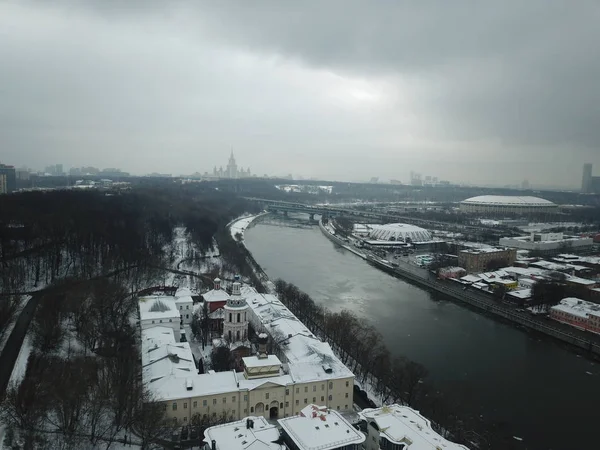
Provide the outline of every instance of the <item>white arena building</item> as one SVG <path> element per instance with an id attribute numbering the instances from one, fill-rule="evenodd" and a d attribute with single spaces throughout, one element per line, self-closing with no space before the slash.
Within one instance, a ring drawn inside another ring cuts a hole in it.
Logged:
<path id="1" fill-rule="evenodd" d="M 374 224 L 368 225 L 369 229 L 368 240 L 387 241 L 393 241 L 409 243 L 429 242 L 433 240 L 431 233 L 427 230 L 413 225 L 398 223 L 391 223 L 382 225 Z"/>
<path id="2" fill-rule="evenodd" d="M 486 195 L 469 198 L 460 203 L 460 210 L 469 213 L 508 213 L 527 214 L 548 212 L 552 212 L 556 209 L 557 205 L 552 202 L 541 198 L 530 196 L 511 196 Z"/>

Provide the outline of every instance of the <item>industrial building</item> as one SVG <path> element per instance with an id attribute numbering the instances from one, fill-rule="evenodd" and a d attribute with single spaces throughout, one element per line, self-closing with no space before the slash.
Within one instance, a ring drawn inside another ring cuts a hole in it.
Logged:
<path id="1" fill-rule="evenodd" d="M 590 237 L 566 236 L 561 232 L 557 233 L 539 233 L 533 232 L 529 235 L 514 237 L 504 237 L 499 240 L 499 245 L 516 249 L 540 252 L 548 254 L 555 254 L 562 253 L 566 250 L 573 251 L 571 250 L 584 251 L 591 249 L 594 244 L 594 239 Z"/>
<path id="2" fill-rule="evenodd" d="M 554 212 L 558 206 L 552 202 L 541 198 L 529 196 L 509 196 L 485 195 L 470 198 L 465 200 L 460 203 L 460 210 L 467 213 L 511 214 L 533 214 Z"/>
<path id="3" fill-rule="evenodd" d="M 593 176 L 592 171 L 593 167 L 591 163 L 587 163 L 583 165 L 582 185 L 581 190 L 582 193 L 600 193 L 600 176 Z"/>
<path id="4" fill-rule="evenodd" d="M 491 269 L 513 265 L 516 259 L 516 249 L 498 248 L 479 248 L 481 249 L 460 250 L 458 257 L 458 266 L 463 268 L 469 273 L 483 272 Z"/>

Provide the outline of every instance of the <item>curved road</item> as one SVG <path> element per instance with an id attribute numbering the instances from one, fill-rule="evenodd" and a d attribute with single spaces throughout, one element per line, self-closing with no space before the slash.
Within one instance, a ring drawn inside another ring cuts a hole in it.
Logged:
<path id="1" fill-rule="evenodd" d="M 6 391 L 13 369 L 29 327 L 30 323 L 34 316 L 41 295 L 35 294 L 29 300 L 21 312 L 8 339 L 0 356 L 0 401 L 4 398 Z"/>

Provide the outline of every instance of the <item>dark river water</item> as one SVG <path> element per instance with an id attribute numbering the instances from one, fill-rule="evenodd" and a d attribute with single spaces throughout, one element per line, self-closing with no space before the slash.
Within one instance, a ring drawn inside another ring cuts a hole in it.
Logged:
<path id="1" fill-rule="evenodd" d="M 245 232 L 245 244 L 271 279 L 281 278 L 296 285 L 318 302 L 333 310 L 349 309 L 378 327 L 393 355 L 403 355 L 424 365 L 429 370 L 429 378 L 442 391 L 457 395 L 473 410 L 487 418 L 504 424 L 510 433 L 523 439 L 529 449 L 600 449 L 600 436 L 595 432 L 600 423 L 600 368 L 598 364 L 576 354 L 547 338 L 529 334 L 508 324 L 499 322 L 386 274 L 328 240 L 316 226 L 299 228 L 296 221 L 269 221 L 258 223 Z"/>

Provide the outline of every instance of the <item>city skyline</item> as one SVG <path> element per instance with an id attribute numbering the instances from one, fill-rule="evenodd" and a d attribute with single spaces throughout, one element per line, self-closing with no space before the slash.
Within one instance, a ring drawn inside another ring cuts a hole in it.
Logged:
<path id="1" fill-rule="evenodd" d="M 261 2 L 250 11 L 239 2 L 181 4 L 133 1 L 123 4 L 94 1 L 76 2 L 65 1 L 46 4 L 31 1 L 3 3 L 0 7 L 0 26 L 8 32 L 0 44 L 0 55 L 5 63 L 0 80 L 6 91 L 0 110 L 4 160 L 18 166 L 35 161 L 41 168 L 59 161 L 66 166 L 120 167 L 132 173 L 208 171 L 222 164 L 223 153 L 230 147 L 258 174 L 299 173 L 306 177 L 346 181 L 372 178 L 409 180 L 409 172 L 434 173 L 441 179 L 477 184 L 518 185 L 526 178 L 533 185 L 556 185 L 575 188 L 581 184 L 581 166 L 585 161 L 600 166 L 596 78 L 600 67 L 591 57 L 600 32 L 594 24 L 598 6 L 588 2 L 570 6 L 567 16 L 558 4 L 504 2 L 495 13 L 467 2 L 404 5 L 330 1 L 319 5 L 320 15 L 313 15 L 309 4 L 298 7 Z"/>

